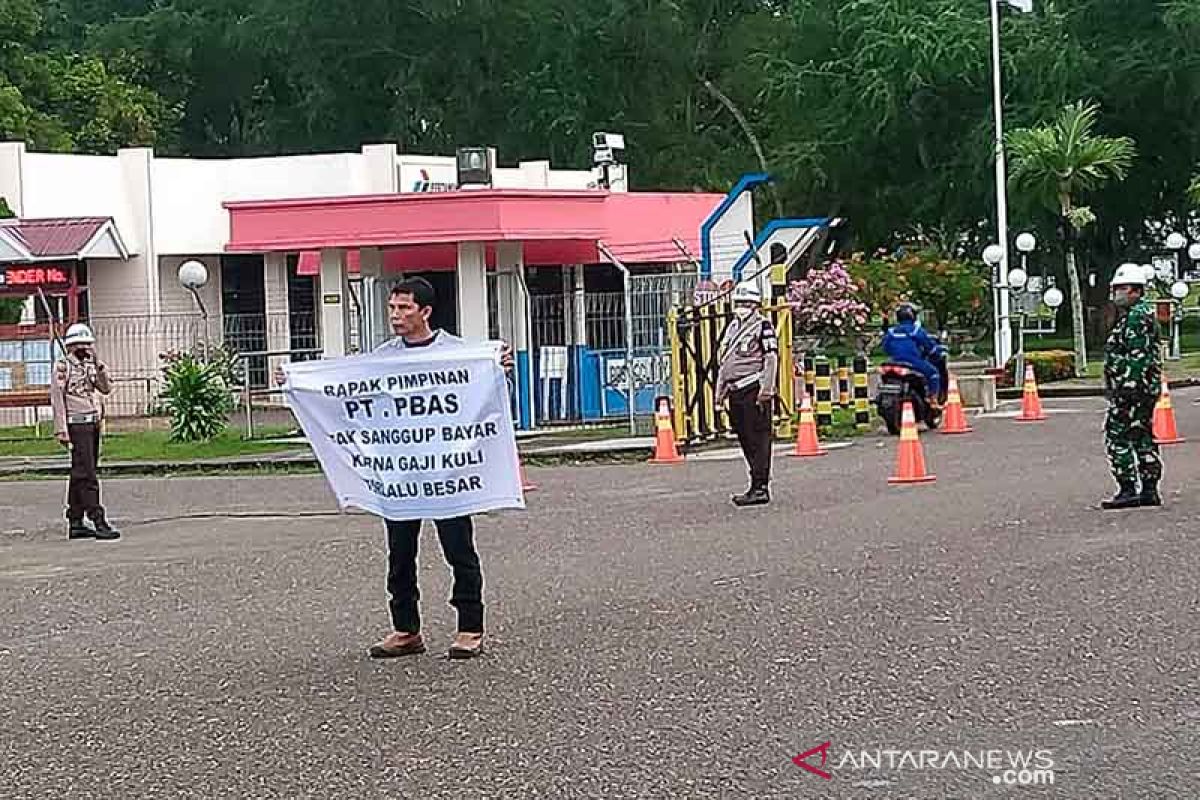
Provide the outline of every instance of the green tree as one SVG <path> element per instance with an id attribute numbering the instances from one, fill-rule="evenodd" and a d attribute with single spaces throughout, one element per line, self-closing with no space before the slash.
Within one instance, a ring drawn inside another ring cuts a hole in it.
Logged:
<path id="1" fill-rule="evenodd" d="M 1015 191 L 1027 193 L 1059 215 L 1066 238 L 1066 271 L 1070 284 L 1077 373 L 1083 375 L 1087 363 L 1082 291 L 1077 268 L 1074 239 L 1097 218 L 1090 207 L 1076 205 L 1079 195 L 1095 191 L 1110 181 L 1122 181 L 1127 174 L 1136 153 L 1134 142 L 1127 137 L 1108 137 L 1095 133 L 1099 107 L 1093 103 L 1076 103 L 1066 106 L 1052 124 L 1015 130 L 1006 138 L 1011 160 L 1010 181 Z"/>
<path id="2" fill-rule="evenodd" d="M 1200 173 L 1197 173 L 1193 178 L 1188 189 L 1188 195 L 1190 200 L 1195 207 L 1200 207 Z"/>

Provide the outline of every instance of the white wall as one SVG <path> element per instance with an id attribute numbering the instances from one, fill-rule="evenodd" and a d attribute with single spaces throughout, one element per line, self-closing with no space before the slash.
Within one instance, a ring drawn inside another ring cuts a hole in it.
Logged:
<path id="1" fill-rule="evenodd" d="M 0 197 L 4 198 L 12 211 L 19 217 L 22 213 L 22 166 L 25 155 L 26 147 L 23 142 L 0 142 Z"/>
<path id="2" fill-rule="evenodd" d="M 135 203 L 127 193 L 130 189 L 125 181 L 120 160 L 114 156 L 88 156 L 25 152 L 21 165 L 23 197 L 22 217 L 31 218 L 86 216 L 110 216 L 114 218 L 127 247 L 134 253 L 145 251 L 145 243 L 136 234 Z"/>
<path id="3" fill-rule="evenodd" d="M 367 193 L 361 154 L 341 154 L 224 160 L 155 159 L 153 167 L 155 238 L 160 255 L 179 255 L 198 252 L 222 252 L 229 239 L 229 216 L 221 204 L 226 201 L 335 196 Z"/>

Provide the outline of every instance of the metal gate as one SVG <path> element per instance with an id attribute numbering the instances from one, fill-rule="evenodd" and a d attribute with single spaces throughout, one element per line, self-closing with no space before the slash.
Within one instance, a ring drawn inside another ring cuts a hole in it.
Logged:
<path id="1" fill-rule="evenodd" d="M 734 318 L 730 302 L 720 302 L 672 310 L 668 316 L 671 336 L 671 370 L 673 379 L 674 427 L 677 438 L 683 443 L 692 444 L 717 439 L 731 430 L 728 414 L 717 404 L 715 395 L 719 363 L 719 345 L 725 329 Z M 779 362 L 777 380 L 777 399 L 773 415 L 777 436 L 790 439 L 795 411 L 792 344 L 792 317 L 790 305 L 777 305 L 762 309 L 776 329 L 779 339 Z"/>

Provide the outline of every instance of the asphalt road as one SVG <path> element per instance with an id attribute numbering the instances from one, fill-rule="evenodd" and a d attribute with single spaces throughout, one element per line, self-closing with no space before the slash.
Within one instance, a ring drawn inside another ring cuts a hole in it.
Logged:
<path id="1" fill-rule="evenodd" d="M 773 506 L 736 512 L 727 497 L 745 481 L 739 461 L 708 460 L 679 467 L 621 466 L 530 470 L 539 485 L 527 512 L 488 516 L 477 524 L 485 568 L 490 651 L 477 662 L 451 662 L 442 655 L 453 631 L 446 570 L 427 531 L 421 569 L 429 654 L 394 662 L 371 662 L 364 649 L 386 630 L 383 538 L 375 519 L 336 513 L 320 477 L 108 481 L 106 499 L 127 534 L 120 543 L 66 542 L 58 526 L 61 483 L 0 483 L 0 798 L 993 798 L 1192 798 L 1200 796 L 1200 501 L 1191 490 L 1200 469 L 1200 408 L 1176 394 L 1181 431 L 1195 441 L 1167 451 L 1166 508 L 1112 514 L 1094 507 L 1112 489 L 1100 447 L 1098 403 L 1059 401 L 1049 422 L 1025 427 L 1005 418 L 980 419 L 972 437 L 922 437 L 936 484 L 889 488 L 895 440 L 866 440 L 817 460 L 778 459 Z M 1053 762 L 1054 786 L 1004 786 L 1001 764 L 976 765 L 994 750 L 1006 769 L 1015 751 L 1037 751 Z M 830 780 L 792 764 L 792 757 L 826 742 Z"/>

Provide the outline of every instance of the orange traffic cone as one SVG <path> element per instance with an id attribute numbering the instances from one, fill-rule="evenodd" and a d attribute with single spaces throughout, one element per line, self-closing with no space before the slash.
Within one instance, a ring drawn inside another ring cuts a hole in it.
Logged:
<path id="1" fill-rule="evenodd" d="M 947 395 L 947 402 L 944 413 L 942 432 L 948 434 L 965 434 L 974 431 L 967 422 L 956 377 L 950 376 L 949 381 L 949 387 Z"/>
<path id="2" fill-rule="evenodd" d="M 649 461 L 653 464 L 680 464 L 684 462 L 684 458 L 678 452 L 672 421 L 670 401 L 668 397 L 659 397 L 657 403 L 657 408 L 655 417 L 656 433 L 656 443 L 654 457 Z"/>
<path id="3" fill-rule="evenodd" d="M 1021 422 L 1044 421 L 1047 417 L 1042 408 L 1033 366 L 1027 363 L 1024 380 L 1024 389 L 1021 414 L 1015 420 Z"/>
<path id="4" fill-rule="evenodd" d="M 1165 375 L 1162 381 L 1160 397 L 1155 408 L 1153 418 L 1153 435 L 1155 443 L 1161 445 L 1169 445 L 1181 443 L 1185 441 L 1177 432 L 1176 421 L 1167 381 Z"/>
<path id="5" fill-rule="evenodd" d="M 539 487 L 529 479 L 524 469 L 523 464 L 519 462 L 519 466 L 522 489 L 525 492 L 536 491 Z"/>
<path id="6" fill-rule="evenodd" d="M 896 474 L 888 479 L 889 484 L 925 483 L 937 480 L 935 475 L 927 474 L 923 452 L 919 440 L 915 416 L 911 401 L 906 401 L 903 408 Z"/>
<path id="7" fill-rule="evenodd" d="M 821 448 L 814 412 L 810 397 L 804 396 L 801 408 L 799 428 L 795 448 L 789 455 L 796 457 L 811 457 L 828 455 L 828 451 Z"/>

